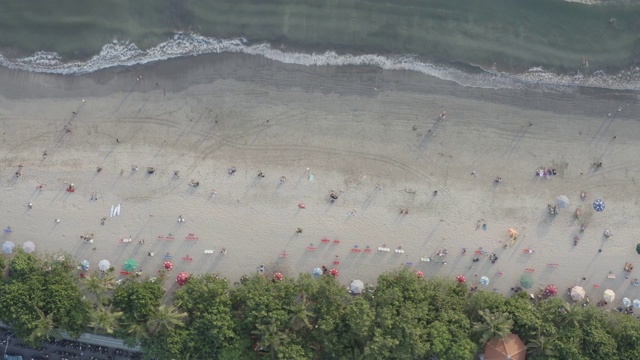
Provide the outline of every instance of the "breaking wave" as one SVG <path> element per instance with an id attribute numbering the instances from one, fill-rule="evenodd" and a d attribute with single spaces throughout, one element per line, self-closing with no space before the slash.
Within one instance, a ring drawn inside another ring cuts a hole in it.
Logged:
<path id="1" fill-rule="evenodd" d="M 585 76 L 579 72 L 572 74 L 556 74 L 538 67 L 521 74 L 510 74 L 489 69 L 484 69 L 471 73 L 454 67 L 426 62 L 413 55 L 341 54 L 331 51 L 320 53 L 292 52 L 273 47 L 267 43 L 250 44 L 244 39 L 219 39 L 188 33 L 178 33 L 171 39 L 144 51 L 132 43 L 115 41 L 103 46 L 101 52 L 85 61 L 65 61 L 55 52 L 37 52 L 31 56 L 17 59 L 8 59 L 0 55 L 0 65 L 7 68 L 31 72 L 71 75 L 91 73 L 102 69 L 119 66 L 131 66 L 180 57 L 222 53 L 238 53 L 259 56 L 286 64 L 294 64 L 306 66 L 333 66 L 358 65 L 373 66 L 388 70 L 414 71 L 445 80 L 452 81 L 464 86 L 483 88 L 531 88 L 540 90 L 569 91 L 578 87 L 592 87 L 622 90 L 640 90 L 640 66 L 612 75 L 599 71 Z"/>

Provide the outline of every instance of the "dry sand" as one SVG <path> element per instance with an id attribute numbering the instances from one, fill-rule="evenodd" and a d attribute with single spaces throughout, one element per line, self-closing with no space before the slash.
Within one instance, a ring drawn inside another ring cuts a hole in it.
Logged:
<path id="1" fill-rule="evenodd" d="M 284 65 L 245 55 L 216 55 L 167 61 L 132 69 L 113 69 L 85 76 L 65 77 L 0 70 L 1 177 L 3 181 L 1 226 L 11 226 L 13 232 L 3 236 L 19 245 L 32 239 L 42 254 L 64 250 L 95 265 L 105 257 L 120 271 L 127 257 L 138 260 L 145 275 L 154 276 L 167 251 L 173 256 L 174 270 L 195 273 L 216 272 L 234 281 L 266 264 L 268 274 L 279 270 L 290 276 L 339 260 L 340 278 L 346 283 L 356 277 L 372 284 L 379 273 L 409 264 L 429 276 L 465 276 L 475 285 L 484 274 L 492 280 L 488 288 L 507 293 L 527 269 L 532 269 L 536 288 L 553 282 L 562 292 L 578 280 L 595 300 L 609 287 L 619 296 L 640 297 L 640 289 L 623 276 L 624 262 L 636 260 L 638 206 L 640 137 L 638 96 L 634 94 L 597 92 L 564 94 L 472 89 L 415 74 L 360 67 L 318 68 Z M 572 203 L 553 218 L 548 215 L 547 206 L 564 193 Z M 577 246 L 572 245 L 581 223 L 573 215 L 578 206 L 590 223 Z M 500 257 L 493 265 L 485 255 L 473 264 L 474 250 L 481 248 Z M 534 176 L 538 167 L 555 167 L 559 174 L 548 179 Z M 517 242 L 503 249 L 509 227 L 521 232 Z M 606 201 L 606 211 L 595 213 L 591 205 L 596 197 Z M 110 207 L 121 203 L 121 215 L 109 219 Z M 353 246 L 372 247 L 372 253 L 352 253 Z M 330 189 L 341 193 L 335 204 L 328 201 Z M 90 232 L 96 237 L 91 245 L 79 238 Z M 75 183 L 76 193 L 65 192 L 65 182 Z M 606 241 L 602 233 L 607 227 L 614 235 Z M 14 176 L 19 164 L 24 166 L 22 176 Z M 158 169 L 153 175 L 145 173 L 148 165 Z M 435 256 L 440 249 L 448 249 L 448 256 Z M 234 176 L 227 173 L 229 165 L 238 168 Z M 409 208 L 409 215 L 399 215 L 399 208 Z M 172 233 L 175 241 L 157 239 Z M 438 122 L 438 114 L 446 110 L 446 119 Z M 580 200 L 581 190 L 588 192 L 587 201 Z M 488 229 L 475 228 L 481 218 Z M 199 240 L 184 240 L 192 232 Z M 377 251 L 385 243 L 391 252 Z M 594 162 L 603 162 L 601 169 L 592 168 Z M 192 179 L 200 182 L 198 187 L 189 186 Z M 312 243 L 317 251 L 305 250 Z M 99 200 L 89 200 L 95 191 Z M 44 192 L 35 188 L 46 183 Z M 285 250 L 289 258 L 278 257 Z"/>

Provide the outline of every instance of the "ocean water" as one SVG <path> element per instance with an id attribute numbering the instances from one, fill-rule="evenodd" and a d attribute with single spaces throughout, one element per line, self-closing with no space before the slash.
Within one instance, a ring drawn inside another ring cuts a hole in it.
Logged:
<path id="1" fill-rule="evenodd" d="M 365 65 L 415 71 L 453 81 L 466 86 L 489 88 L 529 88 L 557 91 L 569 91 L 580 86 L 633 90 L 640 90 L 640 0 L 393 0 L 316 0 L 312 1 L 290 0 L 104 0 L 99 2 L 79 0 L 31 0 L 4 2 L 0 17 L 0 65 L 9 68 L 71 75 L 91 72 L 114 66 L 128 66 L 171 58 L 210 53 L 236 52 L 261 56 L 280 62 L 311 66 L 334 65 Z"/>

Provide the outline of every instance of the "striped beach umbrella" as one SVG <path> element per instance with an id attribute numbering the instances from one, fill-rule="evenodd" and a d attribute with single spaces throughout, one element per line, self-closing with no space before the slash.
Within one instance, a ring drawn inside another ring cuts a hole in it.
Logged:
<path id="1" fill-rule="evenodd" d="M 176 279 L 176 281 L 180 287 L 186 284 L 190 276 L 187 272 L 183 272 L 179 273 Z"/>
<path id="2" fill-rule="evenodd" d="M 605 204 L 603 200 L 599 199 L 596 199 L 593 204 L 593 208 L 598 212 L 602 212 L 605 208 Z"/>

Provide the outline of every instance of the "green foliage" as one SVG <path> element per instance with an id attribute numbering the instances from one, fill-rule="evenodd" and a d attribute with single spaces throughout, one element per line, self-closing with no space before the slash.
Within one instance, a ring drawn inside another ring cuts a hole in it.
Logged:
<path id="1" fill-rule="evenodd" d="M 193 276 L 187 284 L 176 291 L 171 301 L 163 301 L 162 283 L 127 278 L 121 285 L 116 285 L 112 274 L 94 273 L 82 280 L 77 276 L 73 260 L 69 257 L 43 258 L 17 251 L 8 265 L 8 275 L 0 285 L 0 320 L 11 326 L 18 337 L 35 346 L 43 339 L 58 337 L 62 330 L 76 336 L 88 329 L 103 334 L 112 334 L 121 338 L 129 345 L 141 345 L 146 359 L 337 359 L 341 360 L 378 359 L 427 359 L 458 360 L 473 359 L 489 341 L 515 332 L 527 344 L 528 359 L 640 359 L 640 322 L 634 317 L 591 307 L 571 305 L 560 298 L 532 301 L 524 292 L 509 298 L 493 292 L 468 292 L 466 286 L 447 279 L 423 279 L 406 269 L 385 273 L 378 278 L 377 285 L 356 296 L 351 295 L 339 281 L 329 276 L 313 278 L 307 274 L 277 282 L 259 275 L 245 277 L 240 285 L 232 286 L 225 280 L 213 275 Z"/>
<path id="2" fill-rule="evenodd" d="M 9 265 L 9 276 L 8 281 L 0 286 L 0 319 L 14 329 L 17 336 L 32 344 L 38 344 L 41 340 L 57 337 L 59 330 L 67 332 L 72 336 L 76 337 L 83 333 L 89 321 L 89 304 L 82 300 L 82 296 L 72 267 L 67 260 L 41 259 L 32 254 L 27 254 L 21 251 L 17 251 Z"/>

